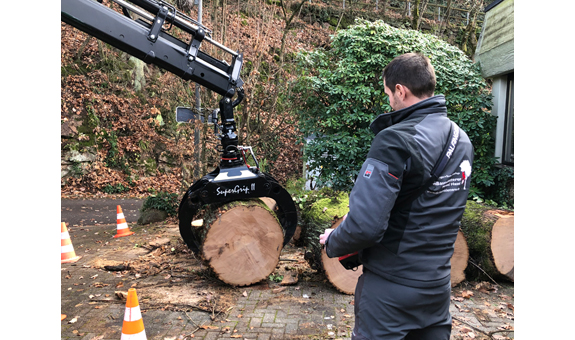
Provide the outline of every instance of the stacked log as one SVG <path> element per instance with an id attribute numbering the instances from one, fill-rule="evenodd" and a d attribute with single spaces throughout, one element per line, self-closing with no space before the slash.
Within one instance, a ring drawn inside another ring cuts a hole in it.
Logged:
<path id="1" fill-rule="evenodd" d="M 283 244 L 284 236 L 283 229 L 274 212 L 262 201 L 257 199 L 242 201 L 235 201 L 219 206 L 206 206 L 199 214 L 196 221 L 203 220 L 202 223 L 192 223 L 192 232 L 195 238 L 201 241 L 200 251 L 202 258 L 220 280 L 233 286 L 245 286 L 253 284 L 267 278 L 275 269 L 278 263 Z"/>

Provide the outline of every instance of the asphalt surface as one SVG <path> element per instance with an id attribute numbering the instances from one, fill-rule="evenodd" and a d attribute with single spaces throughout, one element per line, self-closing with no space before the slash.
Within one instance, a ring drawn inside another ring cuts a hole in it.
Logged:
<path id="1" fill-rule="evenodd" d="M 81 226 L 105 224 L 115 224 L 117 221 L 117 207 L 119 204 L 127 221 L 136 222 L 140 215 L 140 210 L 144 201 L 143 199 L 127 199 L 61 199 L 61 221 L 66 223 L 70 226 Z"/>

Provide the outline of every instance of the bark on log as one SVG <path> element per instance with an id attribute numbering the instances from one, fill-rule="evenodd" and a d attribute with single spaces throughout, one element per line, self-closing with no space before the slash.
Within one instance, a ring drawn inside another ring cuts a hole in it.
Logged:
<path id="1" fill-rule="evenodd" d="M 471 265 L 466 268 L 466 276 L 468 280 L 476 281 L 490 279 L 494 280 L 501 279 L 514 281 L 514 227 L 514 212 L 503 210 L 477 203 L 474 201 L 468 201 L 461 223 L 461 229 L 467 240 Z"/>
<path id="2" fill-rule="evenodd" d="M 233 286 L 244 286 L 253 284 L 267 278 L 274 270 L 278 263 L 284 237 L 283 230 L 275 215 L 264 202 L 258 199 L 242 201 L 235 201 L 218 207 L 206 206 L 197 218 L 203 218 L 203 224 L 198 227 L 193 227 L 192 231 L 201 244 L 200 251 L 204 260 L 220 280 Z"/>

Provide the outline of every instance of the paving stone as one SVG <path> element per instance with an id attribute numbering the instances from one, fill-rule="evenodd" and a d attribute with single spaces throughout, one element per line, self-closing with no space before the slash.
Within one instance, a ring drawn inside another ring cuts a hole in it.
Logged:
<path id="1" fill-rule="evenodd" d="M 262 318 L 262 323 L 273 323 L 275 321 L 276 313 L 271 313 L 267 312 L 269 313 L 265 313 L 263 319 Z"/>

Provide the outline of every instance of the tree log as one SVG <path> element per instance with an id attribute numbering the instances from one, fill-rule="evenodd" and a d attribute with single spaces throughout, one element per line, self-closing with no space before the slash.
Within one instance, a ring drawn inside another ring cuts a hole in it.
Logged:
<path id="1" fill-rule="evenodd" d="M 474 265 L 466 267 L 466 275 L 468 280 L 476 281 L 488 279 L 493 279 L 514 280 L 514 212 L 503 210 L 477 203 L 470 200 L 467 204 L 461 223 L 461 229 L 466 238 L 469 248 L 470 262 Z"/>
<path id="2" fill-rule="evenodd" d="M 343 220 L 343 216 L 348 212 L 349 199 L 346 193 L 335 192 L 333 193 L 320 195 L 309 205 L 302 212 L 302 224 L 301 239 L 306 248 L 305 257 L 311 268 L 325 273 L 326 277 L 331 284 L 339 291 L 346 294 L 354 294 L 356 284 L 359 276 L 362 272 L 362 265 L 356 270 L 346 270 L 339 262 L 338 258 L 328 258 L 325 250 L 319 243 L 319 235 L 323 233 L 326 228 L 337 228 Z M 451 260 L 451 283 L 453 287 L 465 280 L 465 272 L 468 262 L 469 252 L 465 236 L 460 230 L 454 246 L 454 253 Z"/>
<path id="3" fill-rule="evenodd" d="M 267 278 L 274 270 L 278 263 L 284 237 L 283 230 L 280 223 L 275 215 L 264 202 L 258 199 L 252 200 L 236 201 L 219 206 L 206 206 L 197 218 L 203 218 L 204 223 L 200 226 L 191 228 L 194 235 L 201 243 L 200 250 L 202 257 L 220 280 L 233 286 L 244 286 L 253 284 Z"/>
<path id="4" fill-rule="evenodd" d="M 337 258 L 329 258 L 326 253 L 324 247 L 319 244 L 319 235 L 329 228 L 336 229 L 343 220 L 343 216 L 349 211 L 349 199 L 348 194 L 344 192 L 325 191 L 312 199 L 312 203 L 302 213 L 302 224 L 300 240 L 306 248 L 305 258 L 312 269 L 323 272 L 330 283 L 339 291 L 345 294 L 354 294 L 358 278 L 362 272 L 362 265 L 355 270 L 346 270 L 341 264 Z"/>
<path id="5" fill-rule="evenodd" d="M 349 199 L 346 193 L 326 190 L 309 196 L 305 206 L 301 211 L 301 231 L 299 240 L 306 249 L 304 256 L 311 268 L 318 271 L 324 271 L 324 268 L 321 254 L 323 246 L 319 242 L 319 236 L 327 229 L 332 228 L 334 224 L 348 212 L 348 207 Z"/>

